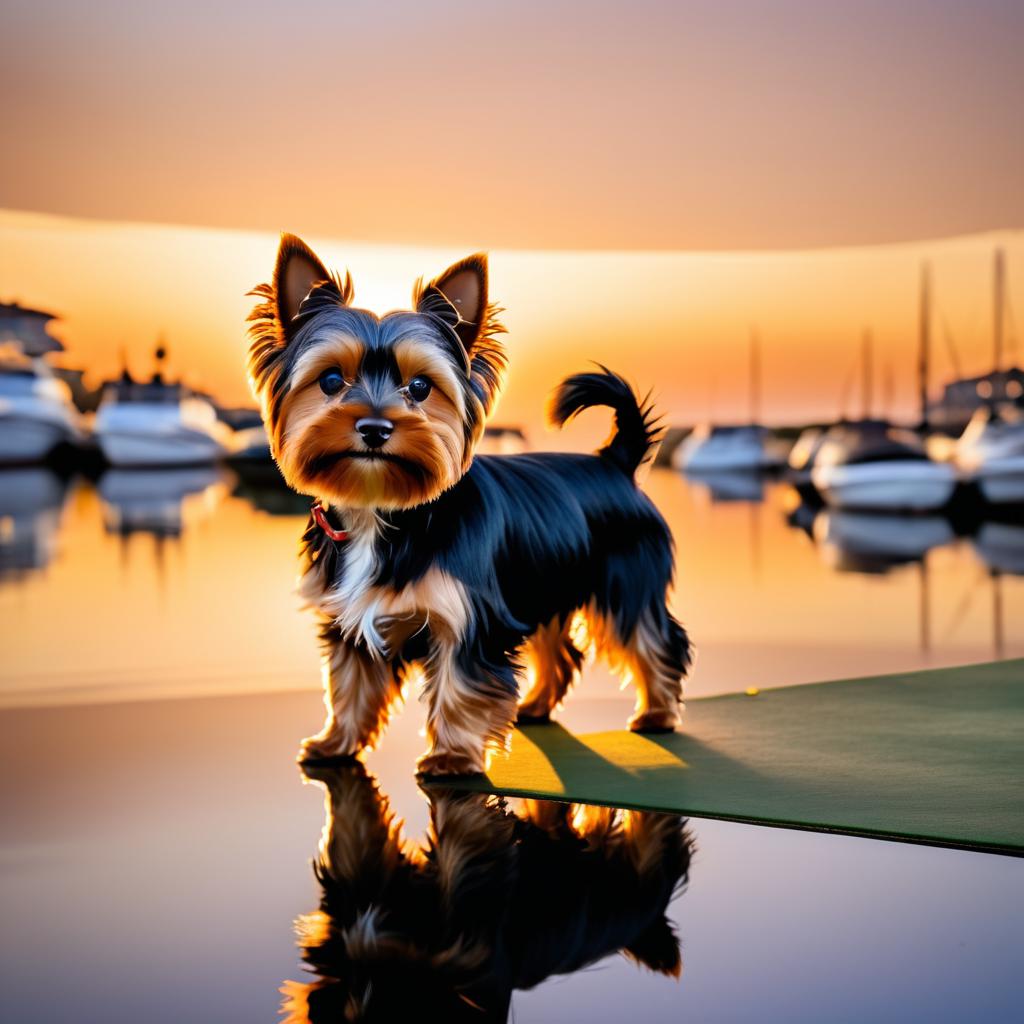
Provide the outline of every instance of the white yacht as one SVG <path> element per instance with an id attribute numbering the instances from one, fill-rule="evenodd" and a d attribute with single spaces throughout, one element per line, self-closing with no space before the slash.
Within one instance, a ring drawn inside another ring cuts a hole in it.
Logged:
<path id="1" fill-rule="evenodd" d="M 769 433 L 765 427 L 755 425 L 728 426 L 704 424 L 695 428 L 673 452 L 672 462 L 675 469 L 697 473 L 706 472 L 765 469 L 780 465 L 784 460 L 771 446 Z"/>
<path id="2" fill-rule="evenodd" d="M 210 464 L 222 457 L 228 449 L 231 431 L 218 420 L 214 407 L 205 397 L 189 393 L 182 385 L 165 383 L 158 372 L 149 383 L 135 383 L 126 375 L 119 381 L 108 385 L 95 419 L 94 433 L 105 457 L 113 465 L 119 467 L 137 467 L 180 466 Z"/>
<path id="3" fill-rule="evenodd" d="M 1001 412 L 983 406 L 977 410 L 953 448 L 953 460 L 964 475 L 975 482 L 986 500 L 994 504 L 1024 502 L 1024 419 L 1019 410 L 1008 408 Z"/>
<path id="4" fill-rule="evenodd" d="M 867 421 L 833 429 L 818 451 L 811 474 L 812 482 L 828 505 L 841 508 L 916 512 L 941 508 L 950 501 L 957 483 L 957 476 L 952 466 L 929 459 L 919 438 L 910 431 L 893 428 L 880 421 Z"/>
<path id="5" fill-rule="evenodd" d="M 72 403 L 70 390 L 66 384 L 55 377 L 41 358 L 32 359 L 10 347 L 0 354 L 0 464 L 27 464 L 42 461 L 61 443 L 76 439 L 78 435 L 78 415 Z"/>

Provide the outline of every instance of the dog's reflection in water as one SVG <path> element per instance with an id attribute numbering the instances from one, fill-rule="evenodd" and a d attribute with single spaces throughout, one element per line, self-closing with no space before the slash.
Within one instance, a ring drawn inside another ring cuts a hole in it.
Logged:
<path id="1" fill-rule="evenodd" d="M 330 767 L 306 765 L 306 777 L 325 786 L 327 818 L 314 868 L 323 892 L 319 909 L 297 920 L 302 958 L 317 980 L 284 983 L 283 1013 L 289 1023 L 347 1021 L 506 1021 L 513 989 L 529 989 L 553 974 L 571 973 L 618 950 L 650 970 L 677 977 L 682 969 L 679 942 L 665 914 L 670 899 L 686 882 L 693 845 L 681 817 L 659 813 L 626 811 L 542 801 L 517 801 L 515 810 L 495 797 L 428 787 L 431 821 L 428 839 L 422 847 L 405 842 L 385 796 L 362 764 L 351 760 Z"/>

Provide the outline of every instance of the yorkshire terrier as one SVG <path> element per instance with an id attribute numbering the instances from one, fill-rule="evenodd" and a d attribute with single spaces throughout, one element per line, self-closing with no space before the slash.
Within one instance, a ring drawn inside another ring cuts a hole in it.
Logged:
<path id="1" fill-rule="evenodd" d="M 665 605 L 673 571 L 673 543 L 667 524 L 633 479 L 660 437 L 652 411 L 617 374 L 604 370 L 571 376 L 557 388 L 548 415 L 558 426 L 592 405 L 612 408 L 617 429 L 598 454 L 474 455 L 501 389 L 506 362 L 497 307 L 489 303 L 487 257 L 473 254 L 413 291 L 413 309 L 379 316 L 354 307 L 351 276 L 332 275 L 300 238 L 283 235 L 271 283 L 253 291 L 260 300 L 250 317 L 249 377 L 260 403 L 273 454 L 288 485 L 316 499 L 303 539 L 300 593 L 322 618 L 327 716 L 323 730 L 303 742 L 302 760 L 352 755 L 375 744 L 414 667 L 423 672 L 429 749 L 417 765 L 424 775 L 473 774 L 484 770 L 491 752 L 505 746 L 517 716 L 520 722 L 546 720 L 578 676 L 584 651 L 592 646 L 632 679 L 638 691 L 631 729 L 663 733 L 676 728 L 691 648 L 686 633 Z"/>
<path id="2" fill-rule="evenodd" d="M 503 1022 L 509 1018 L 513 991 L 533 988 L 551 975 L 570 974 L 618 952 L 653 972 L 678 979 L 682 968 L 679 940 L 665 912 L 672 898 L 686 886 L 694 842 L 679 815 L 525 800 L 515 811 L 498 798 L 429 786 L 430 831 L 427 844 L 408 843 L 374 779 L 359 761 L 336 761 L 331 765 L 303 765 L 304 775 L 325 787 L 327 818 L 314 867 L 322 891 L 318 909 L 297 919 L 301 955 L 316 980 L 283 985 L 285 1024 L 400 1020 Z"/>

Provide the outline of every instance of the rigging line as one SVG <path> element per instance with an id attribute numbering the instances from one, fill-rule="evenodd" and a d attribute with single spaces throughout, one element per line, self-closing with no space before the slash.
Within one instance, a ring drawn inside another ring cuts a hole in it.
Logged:
<path id="1" fill-rule="evenodd" d="M 947 320 L 943 312 L 940 311 L 940 319 L 942 323 L 943 331 L 943 337 L 946 344 L 947 352 L 951 362 L 955 379 L 963 379 L 963 373 L 954 339 Z"/>
<path id="2" fill-rule="evenodd" d="M 1006 332 L 1005 343 L 1008 359 L 1012 364 L 1016 359 L 1017 355 L 1017 343 L 1018 339 L 1011 294 L 1008 288 L 1004 298 L 1004 310 L 1008 329 Z"/>
<path id="3" fill-rule="evenodd" d="M 859 359 L 855 357 L 847 372 L 840 394 L 839 408 L 841 421 L 849 419 L 848 412 L 848 406 L 850 397 L 856 377 L 859 364 Z"/>
<path id="4" fill-rule="evenodd" d="M 949 325 L 949 320 L 944 309 L 937 296 L 933 296 L 933 301 L 943 327 L 943 336 L 948 356 L 952 365 L 954 375 L 956 379 L 963 379 L 962 367 L 952 331 Z"/>
<path id="5" fill-rule="evenodd" d="M 958 629 L 971 605 L 978 587 L 988 576 L 988 571 L 983 567 L 972 584 L 968 588 L 961 601 L 954 610 L 950 618 L 949 623 L 942 635 L 950 638 L 954 631 Z"/>

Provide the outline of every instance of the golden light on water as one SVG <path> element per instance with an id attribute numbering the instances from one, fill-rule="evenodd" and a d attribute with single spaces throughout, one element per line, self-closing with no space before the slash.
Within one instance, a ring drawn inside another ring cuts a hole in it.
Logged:
<path id="1" fill-rule="evenodd" d="M 300 500 L 291 515 L 269 515 L 236 490 L 231 474 L 212 473 L 184 484 L 195 489 L 160 505 L 159 514 L 118 496 L 110 481 L 74 483 L 59 504 L 31 516 L 10 516 L 12 538 L 34 529 L 36 567 L 0 579 L 0 618 L 3 622 L 4 664 L 0 708 L 292 690 L 318 691 L 321 670 L 314 619 L 302 611 L 294 590 L 296 546 L 305 521 Z M 711 501 L 707 488 L 660 467 L 651 471 L 645 486 L 676 536 L 677 564 L 672 607 L 696 640 L 698 654 L 687 697 L 981 660 L 992 657 L 997 636 L 1005 657 L 1024 654 L 1018 622 L 1024 621 L 1022 578 L 1006 573 L 999 582 L 999 619 L 994 619 L 991 547 L 949 533 L 944 543 L 927 552 L 926 569 L 916 562 L 873 572 L 850 571 L 833 542 L 822 543 L 786 522 L 794 511 L 788 487 L 767 483 L 762 503 Z M 632 698 L 601 663 L 589 660 L 564 705 L 570 721 L 577 701 L 596 697 L 621 703 L 623 721 Z M 395 718 L 420 727 L 419 679 L 409 680 Z M 1024 544 L 1024 529 L 1004 526 L 1002 545 Z M 379 754 L 389 757 L 388 731 Z"/>

